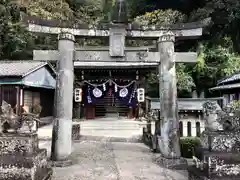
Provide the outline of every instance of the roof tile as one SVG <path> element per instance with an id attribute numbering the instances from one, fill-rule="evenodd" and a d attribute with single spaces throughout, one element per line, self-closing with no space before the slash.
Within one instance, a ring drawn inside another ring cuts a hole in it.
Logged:
<path id="1" fill-rule="evenodd" d="M 40 67 L 46 64 L 46 62 L 40 61 L 33 61 L 27 60 L 24 60 L 20 61 L 0 61 L 0 75 L 1 77 L 6 76 L 23 76 L 28 73 L 32 71 L 33 71 L 39 67 Z"/>

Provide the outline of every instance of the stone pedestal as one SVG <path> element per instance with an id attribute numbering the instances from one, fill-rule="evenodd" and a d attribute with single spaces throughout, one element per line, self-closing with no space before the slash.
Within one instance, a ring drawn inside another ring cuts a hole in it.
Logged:
<path id="1" fill-rule="evenodd" d="M 80 124 L 76 124 L 78 123 L 72 125 L 72 140 L 79 140 L 80 138 Z"/>
<path id="2" fill-rule="evenodd" d="M 160 166 L 163 167 L 170 169 L 179 170 L 187 170 L 188 164 L 186 159 L 184 158 L 169 158 L 169 157 L 167 158 L 160 154 L 159 156 L 159 154 L 155 154 L 155 156 L 153 160 Z"/>
<path id="3" fill-rule="evenodd" d="M 55 104 L 54 123 L 52 141 L 52 150 L 51 159 L 54 161 L 68 161 L 68 158 L 71 153 L 72 149 L 72 119 L 73 97 L 73 92 L 74 70 L 73 60 L 74 56 L 74 43 L 75 39 L 73 35 L 65 32 L 58 35 L 59 42 L 58 45 L 60 57 L 57 66 L 56 90 L 55 95 Z"/>
<path id="4" fill-rule="evenodd" d="M 37 134 L 33 133 L 29 134 L 5 134 L 0 136 L 0 179 L 3 180 L 50 180 L 52 175 L 52 170 L 50 165 L 47 160 L 47 151 L 44 149 L 38 149 L 38 141 Z"/>
<path id="5" fill-rule="evenodd" d="M 198 150 L 202 153 L 200 159 L 202 163 L 201 167 L 197 167 L 197 165 L 189 167 L 188 172 L 189 170 L 189 180 L 200 180 L 204 179 L 215 180 L 240 180 L 240 140 L 239 135 L 240 131 L 216 131 L 214 132 L 204 131 L 201 137 L 201 141 L 202 147 Z"/>

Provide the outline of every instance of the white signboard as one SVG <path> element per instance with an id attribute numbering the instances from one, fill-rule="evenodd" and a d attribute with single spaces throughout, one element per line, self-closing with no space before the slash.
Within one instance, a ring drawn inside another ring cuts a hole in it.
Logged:
<path id="1" fill-rule="evenodd" d="M 74 95 L 75 102 L 82 102 L 82 89 L 80 88 L 75 88 Z"/>

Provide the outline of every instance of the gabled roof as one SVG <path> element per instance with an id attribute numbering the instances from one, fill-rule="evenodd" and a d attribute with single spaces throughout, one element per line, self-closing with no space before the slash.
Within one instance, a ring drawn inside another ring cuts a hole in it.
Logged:
<path id="1" fill-rule="evenodd" d="M 224 78 L 219 80 L 217 83 L 217 85 L 220 85 L 225 83 L 229 83 L 235 81 L 240 80 L 240 73 L 239 72 L 232 75 L 225 77 Z"/>
<path id="2" fill-rule="evenodd" d="M 203 104 L 207 101 L 213 101 L 215 102 L 222 101 L 223 98 L 221 97 L 217 97 L 219 98 L 178 98 L 178 107 L 179 111 L 202 111 L 203 109 Z M 160 103 L 159 98 L 146 98 L 149 99 L 151 102 L 151 109 L 154 110 L 160 109 Z"/>
<path id="3" fill-rule="evenodd" d="M 80 61 L 75 61 L 74 64 L 74 68 L 84 68 L 88 69 L 105 68 L 118 68 L 116 69 L 127 68 L 129 69 L 134 68 L 157 68 L 158 64 L 159 63 L 151 62 L 102 62 Z"/>
<path id="4" fill-rule="evenodd" d="M 46 62 L 40 61 L 25 60 L 17 61 L 0 61 L 0 77 L 6 76 L 4 77 L 18 76 L 23 77 L 29 74 L 34 71 L 35 71 L 44 66 L 49 64 Z"/>
<path id="5" fill-rule="evenodd" d="M 238 88 L 239 90 L 240 86 L 240 83 L 235 83 L 233 84 L 221 85 L 208 89 L 211 91 L 222 90 L 233 89 L 237 89 Z"/>

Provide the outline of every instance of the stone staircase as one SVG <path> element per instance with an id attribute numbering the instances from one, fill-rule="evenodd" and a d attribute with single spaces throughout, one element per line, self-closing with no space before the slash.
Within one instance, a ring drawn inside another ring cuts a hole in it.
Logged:
<path id="1" fill-rule="evenodd" d="M 107 139 L 119 141 L 132 141 L 130 142 L 139 141 L 142 137 L 142 128 L 147 125 L 146 124 L 146 123 L 134 120 L 127 119 L 122 117 L 104 117 L 106 118 L 101 118 L 93 120 L 74 121 L 73 124 L 80 124 L 81 129 L 80 131 L 81 139 L 88 139 L 92 140 L 97 139 L 97 140 L 102 139 Z M 43 140 L 46 139 L 50 140 L 52 135 L 52 124 L 39 128 L 39 131 L 38 129 L 39 138 Z"/>
<path id="2" fill-rule="evenodd" d="M 89 121 L 84 121 L 80 122 L 81 126 L 81 136 L 84 137 L 97 137 L 112 138 L 126 140 L 137 140 L 141 139 L 143 126 L 145 126 L 145 123 L 141 123 L 140 121 L 136 121 L 128 119 L 115 117 L 105 117 L 107 118 L 103 118 Z"/>

